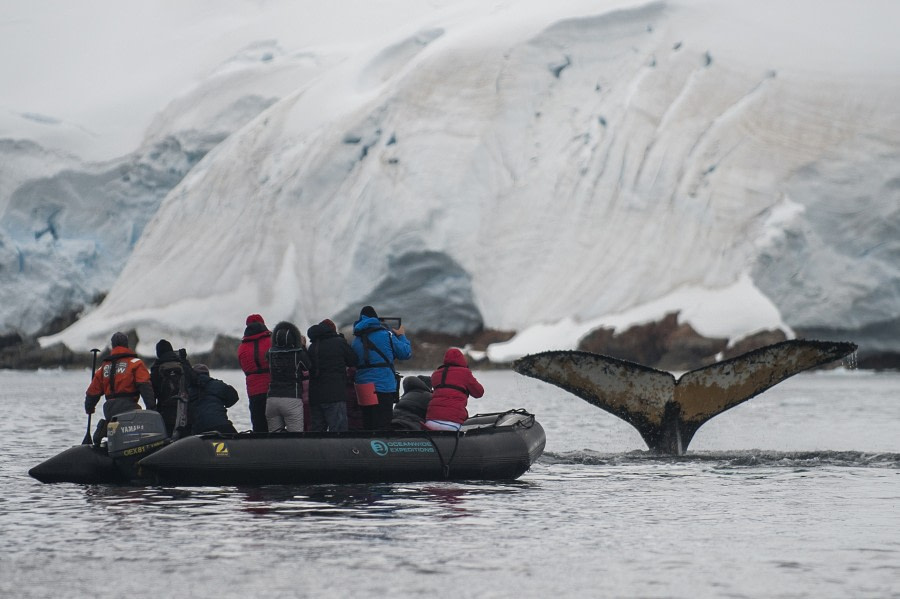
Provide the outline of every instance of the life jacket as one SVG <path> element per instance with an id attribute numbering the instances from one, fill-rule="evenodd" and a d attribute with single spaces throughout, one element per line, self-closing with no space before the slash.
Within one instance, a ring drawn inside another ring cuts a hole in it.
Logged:
<path id="1" fill-rule="evenodd" d="M 468 396 L 470 391 L 465 387 L 448 383 L 446 382 L 448 373 L 450 368 L 457 365 L 442 364 L 436 371 L 441 371 L 441 377 L 439 382 L 434 385 L 433 389 L 437 390 L 442 388 L 453 389 L 461 392 Z"/>
<path id="2" fill-rule="evenodd" d="M 252 366 L 245 369 L 243 363 L 242 365 L 245 375 L 264 374 L 271 372 L 265 358 L 266 349 L 261 351 L 260 344 L 261 340 L 269 336 L 268 331 L 264 334 L 259 334 L 247 339 L 243 340 L 242 343 L 252 344 Z"/>
<path id="3" fill-rule="evenodd" d="M 363 364 L 357 365 L 357 369 L 360 370 L 375 368 L 389 368 L 394 370 L 394 363 L 393 359 L 389 359 L 369 338 L 370 334 L 381 329 L 373 329 L 357 334 L 361 341 L 364 349 L 363 354 Z M 370 352 L 374 351 L 383 361 L 374 363 L 370 361 Z M 393 354 L 393 338 L 390 336 L 390 345 Z"/>
<path id="4" fill-rule="evenodd" d="M 271 345 L 271 332 L 264 329 L 259 332 L 244 336 L 238 350 L 238 357 L 242 370 L 246 376 L 246 384 L 248 396 L 263 395 L 267 393 L 270 379 L 270 370 L 266 354 Z"/>
<path id="5" fill-rule="evenodd" d="M 94 396 L 105 395 L 107 400 L 121 398 L 127 398 L 137 401 L 140 396 L 137 385 L 150 382 L 149 373 L 137 355 L 124 348 L 116 347 L 111 355 L 104 359 L 102 365 L 95 374 L 87 393 Z M 125 350 L 116 352 L 115 350 Z"/>

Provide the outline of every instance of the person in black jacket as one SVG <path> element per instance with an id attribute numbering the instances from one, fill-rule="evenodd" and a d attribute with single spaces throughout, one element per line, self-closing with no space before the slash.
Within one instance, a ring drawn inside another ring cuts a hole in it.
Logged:
<path id="1" fill-rule="evenodd" d="M 162 415 L 168 435 L 172 437 L 176 427 L 178 417 L 179 399 L 186 403 L 188 396 L 187 390 L 191 373 L 191 366 L 187 359 L 185 349 L 175 352 L 170 342 L 162 338 L 156 345 L 157 358 L 150 369 L 150 378 L 152 387 L 157 400 L 157 411 Z"/>
<path id="2" fill-rule="evenodd" d="M 270 374 L 270 381 L 266 406 L 266 415 L 269 432 L 301 432 L 305 431 L 303 398 L 305 393 L 304 384 L 307 379 L 310 366 L 310 360 L 305 347 L 306 341 L 296 326 L 289 322 L 283 321 L 276 325 L 272 333 L 272 345 L 268 353 L 268 359 Z"/>
<path id="3" fill-rule="evenodd" d="M 193 365 L 193 374 L 190 386 L 187 415 L 192 435 L 200 434 L 205 432 L 214 431 L 225 433 L 233 433 L 237 432 L 227 415 L 227 408 L 233 406 L 238 400 L 238 393 L 234 388 L 221 380 L 210 377 L 208 366 L 201 364 Z"/>
<path id="4" fill-rule="evenodd" d="M 309 386 L 309 401 L 312 420 L 310 430 L 321 432 L 343 432 L 348 430 L 348 420 L 346 398 L 348 382 L 347 369 L 357 365 L 357 356 L 343 336 L 338 332 L 332 320 L 326 319 L 308 329 L 310 343 L 308 351 L 311 363 Z"/>
<path id="5" fill-rule="evenodd" d="M 392 423 L 392 429 L 409 430 L 421 430 L 426 417 L 428 405 L 432 396 L 432 389 L 430 377 L 425 375 L 406 376 L 402 382 L 403 394 L 393 410 Z"/>

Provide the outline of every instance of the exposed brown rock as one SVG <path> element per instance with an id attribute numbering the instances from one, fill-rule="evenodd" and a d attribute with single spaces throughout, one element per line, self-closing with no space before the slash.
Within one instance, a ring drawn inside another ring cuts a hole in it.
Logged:
<path id="1" fill-rule="evenodd" d="M 83 363 L 77 360 L 77 356 L 64 345 L 60 343 L 43 349 L 36 340 L 28 338 L 17 344 L 5 347 L 0 352 L 0 368 L 15 369 L 28 369 L 90 366 L 90 360 L 89 356 Z"/>
<path id="2" fill-rule="evenodd" d="M 721 359 L 726 360 L 765 346 L 785 341 L 787 338 L 783 331 L 779 330 L 768 330 L 755 333 L 736 342 L 730 347 L 724 350 Z"/>
<path id="3" fill-rule="evenodd" d="M 702 337 L 689 324 L 678 324 L 678 313 L 669 313 L 661 321 L 634 326 L 616 336 L 611 328 L 595 329 L 581 340 L 577 349 L 610 356 L 668 371 L 688 371 L 785 340 L 786 336 L 779 330 L 763 331 L 749 336 L 726 348 L 727 340 Z M 16 332 L 0 337 L 0 369 L 83 368 L 91 364 L 90 352 L 73 352 L 62 343 L 42 349 L 34 337 L 24 337 Z M 396 363 L 401 372 L 430 371 L 440 365 L 447 347 L 461 347 L 477 352 L 485 351 L 489 344 L 507 341 L 515 335 L 510 331 L 484 330 L 465 336 L 459 336 L 423 331 L 408 334 L 413 346 L 413 359 Z M 214 369 L 240 369 L 236 351 L 241 340 L 225 336 L 218 336 L 209 352 L 194 354 L 188 348 L 188 356 L 192 363 L 204 363 Z M 900 369 L 900 353 L 867 353 L 861 350 L 857 367 L 864 369 Z M 485 359 L 480 361 L 469 356 L 470 365 L 479 369 L 507 368 L 510 364 L 494 364 Z M 129 330 L 128 334 L 131 347 L 135 347 L 138 341 L 137 331 Z M 155 355 L 141 357 L 149 367 L 155 359 Z M 352 330 L 341 331 L 352 342 Z M 102 356 L 108 354 L 110 347 L 104 347 Z"/>
<path id="4" fill-rule="evenodd" d="M 240 364 L 237 355 L 238 347 L 240 343 L 240 339 L 219 335 L 214 341 L 212 349 L 208 352 L 195 354 L 188 353 L 188 358 L 192 363 L 204 363 L 212 369 L 240 369 Z"/>
<path id="5" fill-rule="evenodd" d="M 423 331 L 408 334 L 413 348 L 413 354 L 412 359 L 396 363 L 399 370 L 420 370 L 429 371 L 439 366 L 442 362 L 447 349 L 451 347 L 466 348 L 473 351 L 485 351 L 488 345 L 509 340 L 514 336 L 515 332 L 490 330 L 483 330 L 470 335 L 459 336 Z M 470 356 L 469 363 L 471 367 L 486 368 L 493 366 L 486 360 L 477 361 Z"/>
<path id="6" fill-rule="evenodd" d="M 900 353 L 886 352 L 860 357 L 858 361 L 857 367 L 861 369 L 880 370 L 900 370 Z"/>
<path id="7" fill-rule="evenodd" d="M 601 354 L 665 370 L 689 370 L 713 363 L 717 354 L 726 348 L 727 339 L 719 338 L 706 338 L 699 334 L 688 324 L 678 324 L 678 313 L 669 313 L 660 321 L 634 326 L 619 334 L 614 334 L 613 329 L 603 328 L 593 331 L 582 339 L 578 346 L 579 350 Z"/>

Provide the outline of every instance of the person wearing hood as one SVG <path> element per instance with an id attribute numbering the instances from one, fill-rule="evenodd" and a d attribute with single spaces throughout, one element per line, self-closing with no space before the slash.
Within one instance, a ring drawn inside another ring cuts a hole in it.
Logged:
<path id="1" fill-rule="evenodd" d="M 175 352 L 171 343 L 167 340 L 161 339 L 156 345 L 156 352 L 157 358 L 150 368 L 150 380 L 157 402 L 157 410 L 162 416 L 168 433 L 171 438 L 175 430 L 178 417 L 179 399 L 187 402 L 189 384 L 191 373 L 191 366 L 188 360 L 184 349 Z"/>
<path id="2" fill-rule="evenodd" d="M 308 329 L 309 343 L 308 353 L 311 363 L 309 385 L 309 401 L 312 420 L 310 430 L 320 432 L 343 432 L 348 430 L 348 420 L 346 400 L 348 381 L 347 369 L 357 365 L 357 356 L 331 320 L 326 319 Z"/>
<path id="3" fill-rule="evenodd" d="M 411 345 L 405 334 L 405 329 L 402 324 L 396 329 L 390 329 L 380 321 L 377 314 L 372 306 L 365 306 L 361 311 L 359 320 L 354 324 L 353 331 L 355 337 L 352 347 L 358 358 L 355 380 L 356 385 L 373 384 L 377 401 L 376 405 L 366 405 L 362 407 L 365 430 L 390 430 L 393 406 L 399 399 L 397 377 L 394 365 L 395 360 L 406 360 L 412 356 Z"/>
<path id="4" fill-rule="evenodd" d="M 246 326 L 241 343 L 238 349 L 238 359 L 246 378 L 246 385 L 249 402 L 249 408 L 253 432 L 268 432 L 266 416 L 266 401 L 270 380 L 269 365 L 267 359 L 267 353 L 271 346 L 271 333 L 267 328 L 262 316 L 258 314 L 250 314 L 246 320 Z"/>
<path id="5" fill-rule="evenodd" d="M 310 367 L 310 360 L 305 346 L 306 341 L 296 326 L 288 321 L 278 322 L 273 331 L 271 348 L 268 353 L 268 361 L 270 372 L 270 381 L 266 403 L 266 415 L 269 432 L 304 432 L 304 410 L 303 399 L 306 392 L 305 387 Z"/>
<path id="6" fill-rule="evenodd" d="M 403 393 L 393 410 L 392 423 L 392 428 L 399 430 L 422 430 L 426 418 L 428 406 L 432 398 L 432 389 L 430 377 L 425 375 L 406 376 L 402 382 Z"/>
<path id="7" fill-rule="evenodd" d="M 207 366 L 203 364 L 197 364 L 192 367 L 193 374 L 190 388 L 187 415 L 191 433 L 195 435 L 213 431 L 224 433 L 237 433 L 227 414 L 227 408 L 233 406 L 239 399 L 237 391 L 225 382 L 211 377 Z"/>
<path id="8" fill-rule="evenodd" d="M 456 348 L 449 348 L 445 354 L 443 364 L 432 373 L 431 381 L 434 391 L 427 410 L 425 428 L 431 430 L 445 430 L 458 431 L 468 417 L 466 408 L 469 395 L 478 399 L 484 395 L 484 388 L 474 377 L 462 352 Z"/>
<path id="9" fill-rule="evenodd" d="M 145 365 L 129 347 L 128 335 L 117 331 L 111 338 L 111 351 L 94 374 L 85 395 L 84 409 L 87 414 L 93 414 L 101 396 L 105 396 L 106 400 L 103 406 L 104 419 L 99 420 L 94 436 L 94 444 L 99 444 L 101 439 L 106 436 L 107 423 L 112 417 L 125 412 L 141 409 L 137 399 L 142 398 L 147 409 L 156 410 L 156 400 L 150 380 L 150 375 Z"/>

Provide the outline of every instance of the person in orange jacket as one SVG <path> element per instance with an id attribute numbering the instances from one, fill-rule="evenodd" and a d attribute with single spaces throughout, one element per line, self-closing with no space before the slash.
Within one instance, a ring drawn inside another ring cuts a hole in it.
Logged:
<path id="1" fill-rule="evenodd" d="M 96 406 L 102 395 L 107 398 L 103 406 L 104 418 L 98 424 L 94 437 L 95 445 L 106 435 L 106 424 L 113 417 L 124 412 L 140 409 L 137 399 L 142 398 L 147 409 L 156 410 L 156 401 L 148 370 L 142 361 L 128 347 L 128 337 L 124 333 L 116 332 L 111 339 L 112 348 L 109 356 L 104 359 L 100 367 L 96 371 L 86 392 L 84 405 L 86 414 L 93 414 Z"/>

